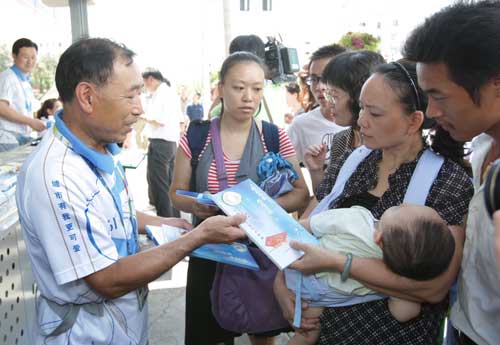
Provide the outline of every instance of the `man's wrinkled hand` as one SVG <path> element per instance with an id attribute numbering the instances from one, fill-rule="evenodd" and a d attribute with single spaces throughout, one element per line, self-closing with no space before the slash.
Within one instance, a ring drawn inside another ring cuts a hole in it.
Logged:
<path id="1" fill-rule="evenodd" d="M 175 227 L 184 229 L 189 230 L 193 229 L 193 225 L 186 220 L 181 218 L 162 218 L 161 221 L 161 223 L 167 225 Z"/>
<path id="2" fill-rule="evenodd" d="M 237 240 L 245 237 L 245 232 L 238 226 L 246 220 L 246 216 L 240 214 L 229 217 L 220 215 L 211 217 L 203 221 L 198 227 L 202 234 L 205 243 L 231 243 Z"/>
<path id="3" fill-rule="evenodd" d="M 38 119 L 33 119 L 30 122 L 29 126 L 34 130 L 40 132 L 46 129 L 46 126 L 44 122 Z"/>

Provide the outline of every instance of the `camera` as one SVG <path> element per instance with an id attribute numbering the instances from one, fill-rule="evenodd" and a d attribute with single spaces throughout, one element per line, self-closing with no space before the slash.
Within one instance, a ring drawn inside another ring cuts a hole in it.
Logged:
<path id="1" fill-rule="evenodd" d="M 484 198 L 486 206 L 487 211 L 490 216 L 497 210 L 500 208 L 500 159 L 497 159 L 491 166 L 484 184 Z"/>
<path id="2" fill-rule="evenodd" d="M 296 48 L 287 48 L 273 37 L 268 37 L 268 41 L 265 45 L 265 62 L 268 68 L 269 75 L 267 79 L 271 79 L 273 83 L 278 83 L 291 81 L 295 81 L 296 77 L 294 74 L 300 70 L 297 52 Z"/>

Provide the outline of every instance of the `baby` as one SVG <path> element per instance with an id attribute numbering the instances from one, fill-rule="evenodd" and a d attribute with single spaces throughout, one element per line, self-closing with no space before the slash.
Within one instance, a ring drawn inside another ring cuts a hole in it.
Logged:
<path id="1" fill-rule="evenodd" d="M 323 248 L 345 254 L 350 253 L 356 257 L 380 258 L 393 273 L 415 280 L 426 280 L 434 278 L 446 271 L 451 261 L 455 247 L 454 239 L 447 226 L 435 210 L 426 206 L 403 204 L 386 210 L 378 223 L 373 217 L 370 211 L 360 206 L 325 211 L 301 222 L 307 229 L 317 236 Z M 303 299 L 310 305 L 304 312 L 304 316 L 315 317 L 320 315 L 324 307 L 335 307 L 351 305 L 385 298 L 352 279 L 341 281 L 340 273 L 332 272 L 326 272 L 311 276 L 304 276 L 301 289 Z M 388 308 L 394 318 L 400 322 L 405 322 L 416 317 L 420 312 L 420 303 L 389 297 Z M 309 344 L 316 344 L 320 330 L 307 332 L 297 332 L 290 341 L 290 345 Z M 288 288 L 295 291 L 299 272 L 292 270 L 284 270 Z"/>

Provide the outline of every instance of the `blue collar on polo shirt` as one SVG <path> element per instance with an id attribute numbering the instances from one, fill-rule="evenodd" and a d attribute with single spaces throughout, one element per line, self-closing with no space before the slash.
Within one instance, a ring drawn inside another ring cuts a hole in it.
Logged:
<path id="1" fill-rule="evenodd" d="M 109 174 L 111 174 L 114 170 L 115 165 L 111 155 L 101 153 L 89 147 L 73 134 L 63 121 L 61 117 L 63 110 L 59 110 L 55 115 L 55 125 L 57 129 L 61 134 L 71 145 L 74 151 L 88 160 L 97 168 Z M 118 154 L 121 150 L 116 143 L 106 144 L 106 149 L 113 155 Z"/>
<path id="2" fill-rule="evenodd" d="M 30 79 L 30 75 L 26 75 L 15 65 L 11 66 L 11 68 L 12 70 L 21 81 L 29 81 Z"/>

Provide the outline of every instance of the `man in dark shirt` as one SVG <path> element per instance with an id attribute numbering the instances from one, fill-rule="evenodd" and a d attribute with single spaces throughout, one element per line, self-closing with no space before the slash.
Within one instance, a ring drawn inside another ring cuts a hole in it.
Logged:
<path id="1" fill-rule="evenodd" d="M 204 115 L 203 105 L 199 103 L 200 98 L 201 94 L 197 91 L 193 97 L 193 103 L 187 107 L 187 117 L 188 115 L 190 121 L 198 120 L 202 120 Z"/>

